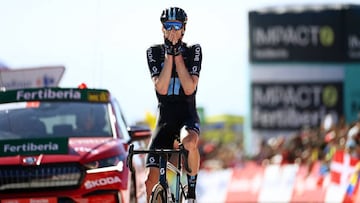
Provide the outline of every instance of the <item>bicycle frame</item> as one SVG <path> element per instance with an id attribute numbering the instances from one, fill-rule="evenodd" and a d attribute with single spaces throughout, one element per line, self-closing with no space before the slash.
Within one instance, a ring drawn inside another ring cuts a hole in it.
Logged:
<path id="1" fill-rule="evenodd" d="M 181 183 L 183 160 L 184 162 L 184 166 L 187 171 L 191 172 L 191 171 L 187 164 L 187 151 L 183 147 L 181 143 L 179 145 L 179 149 L 166 149 L 144 150 L 133 150 L 134 146 L 130 144 L 129 150 L 129 154 L 127 164 L 130 170 L 134 173 L 134 169 L 132 166 L 132 155 L 137 154 L 152 153 L 160 155 L 160 163 L 159 170 L 160 174 L 159 179 L 159 183 L 165 190 L 168 202 L 173 202 L 172 193 L 167 180 L 167 169 L 172 170 L 176 175 L 175 186 L 175 203 L 179 203 L 183 194 L 186 199 L 186 195 L 184 191 L 185 186 Z M 169 154 L 177 154 L 177 166 L 173 165 L 168 159 Z"/>

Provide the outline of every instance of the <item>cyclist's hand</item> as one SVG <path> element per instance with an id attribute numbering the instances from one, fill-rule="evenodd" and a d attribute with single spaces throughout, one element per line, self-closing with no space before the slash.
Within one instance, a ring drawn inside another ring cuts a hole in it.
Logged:
<path id="1" fill-rule="evenodd" d="M 174 46 L 171 41 L 167 39 L 165 39 L 164 48 L 165 46 L 165 52 L 169 55 L 177 56 L 178 55 L 181 53 L 182 45 L 182 44 L 181 40 L 178 40 L 178 41 Z"/>
<path id="2" fill-rule="evenodd" d="M 173 46 L 171 41 L 166 38 L 165 37 L 164 44 L 166 54 L 170 55 L 174 55 L 174 46 Z"/>
<path id="3" fill-rule="evenodd" d="M 179 41 L 174 45 L 174 55 L 176 56 L 180 54 L 181 52 L 182 47 L 182 43 L 181 40 L 177 40 Z"/>
<path id="4" fill-rule="evenodd" d="M 165 31 L 165 49 L 167 54 L 176 56 L 180 54 L 181 52 L 181 46 L 182 44 L 181 39 L 182 33 L 181 35 L 181 30 L 178 31 L 172 30 L 168 31 Z"/>
<path id="5" fill-rule="evenodd" d="M 169 31 L 165 31 L 165 39 L 167 39 L 173 44 L 171 45 L 176 45 L 181 39 L 182 35 L 182 31 L 181 30 L 175 31 L 176 30 L 171 30 Z"/>

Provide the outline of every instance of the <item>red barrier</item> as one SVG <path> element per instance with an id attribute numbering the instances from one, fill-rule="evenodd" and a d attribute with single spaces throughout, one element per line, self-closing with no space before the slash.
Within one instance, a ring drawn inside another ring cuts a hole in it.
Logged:
<path id="1" fill-rule="evenodd" d="M 318 181 L 322 179 L 320 173 L 320 162 L 316 162 L 311 171 L 309 173 L 307 166 L 294 164 L 276 165 L 268 165 L 264 167 L 253 162 L 247 162 L 241 167 L 229 169 L 221 172 L 217 171 L 210 172 L 206 170 L 206 174 L 200 174 L 199 186 L 201 191 L 199 202 L 206 202 L 213 200 L 217 202 L 234 203 L 247 203 L 266 202 L 289 203 L 308 203 L 323 202 L 331 203 L 338 202 L 349 203 L 360 202 L 360 195 L 357 189 L 360 176 L 358 171 L 355 166 L 359 162 L 347 154 L 342 151 L 338 151 L 335 155 L 330 167 L 330 172 L 325 177 L 323 181 Z M 343 182 L 340 184 L 336 177 L 342 177 Z M 205 180 L 200 178 L 204 176 Z"/>

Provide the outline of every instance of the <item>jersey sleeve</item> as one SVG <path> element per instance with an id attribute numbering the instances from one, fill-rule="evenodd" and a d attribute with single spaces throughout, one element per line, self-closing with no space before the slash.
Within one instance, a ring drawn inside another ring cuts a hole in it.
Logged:
<path id="1" fill-rule="evenodd" d="M 191 63 L 189 69 L 190 74 L 193 75 L 199 76 L 200 75 L 202 59 L 202 50 L 200 44 L 196 44 L 192 46 L 191 47 L 191 56 L 189 57 L 193 57 L 189 60 L 191 60 Z"/>
<path id="2" fill-rule="evenodd" d="M 162 69 L 161 62 L 161 47 L 159 46 L 153 46 L 149 48 L 148 48 L 146 52 L 147 56 L 147 60 L 148 66 L 151 76 L 152 77 L 160 75 L 161 69 Z"/>

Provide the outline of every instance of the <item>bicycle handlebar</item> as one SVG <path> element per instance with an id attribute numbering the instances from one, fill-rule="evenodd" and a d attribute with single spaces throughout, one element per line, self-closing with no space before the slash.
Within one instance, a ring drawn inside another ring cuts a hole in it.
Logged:
<path id="1" fill-rule="evenodd" d="M 127 159 L 127 165 L 131 172 L 134 173 L 135 171 L 135 170 L 132 164 L 132 158 L 134 154 L 146 154 L 150 153 L 159 154 L 178 154 L 180 153 L 184 160 L 184 164 L 185 170 L 191 173 L 192 170 L 190 168 L 188 164 L 188 151 L 181 145 L 180 144 L 180 149 L 159 149 L 141 150 L 134 150 L 134 146 L 135 145 L 131 144 L 129 146 L 129 153 Z"/>

